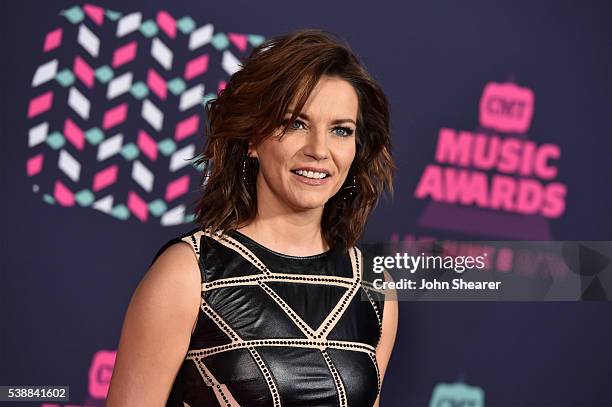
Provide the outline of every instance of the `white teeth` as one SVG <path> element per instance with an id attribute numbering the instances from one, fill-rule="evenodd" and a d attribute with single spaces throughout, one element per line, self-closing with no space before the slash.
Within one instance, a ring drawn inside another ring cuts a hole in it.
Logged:
<path id="1" fill-rule="evenodd" d="M 295 173 L 302 176 L 315 179 L 321 179 L 326 177 L 327 175 L 326 173 L 309 171 L 301 170 L 296 170 Z"/>

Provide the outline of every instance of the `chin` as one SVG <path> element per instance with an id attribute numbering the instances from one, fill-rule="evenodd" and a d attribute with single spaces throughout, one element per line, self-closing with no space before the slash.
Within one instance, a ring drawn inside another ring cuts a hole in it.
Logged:
<path id="1" fill-rule="evenodd" d="M 326 199 L 312 199 L 312 197 L 309 199 L 298 199 L 294 200 L 294 206 L 301 209 L 315 209 L 319 208 L 324 207 L 327 201 Z"/>

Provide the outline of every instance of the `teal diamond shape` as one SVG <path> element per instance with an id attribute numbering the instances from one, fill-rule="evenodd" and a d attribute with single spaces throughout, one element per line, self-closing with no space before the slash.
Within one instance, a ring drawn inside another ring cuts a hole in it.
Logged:
<path id="1" fill-rule="evenodd" d="M 55 204 L 55 200 L 52 196 L 48 194 L 44 194 L 42 200 L 47 203 L 52 205 Z"/>
<path id="2" fill-rule="evenodd" d="M 176 149 L 176 145 L 174 141 L 170 138 L 166 138 L 158 143 L 158 149 L 163 155 L 168 156 L 173 153 Z"/>
<path id="3" fill-rule="evenodd" d="M 91 204 L 94 200 L 95 196 L 94 195 L 90 190 L 84 189 L 75 194 L 75 199 L 79 205 L 83 206 L 84 207 L 91 205 Z"/>
<path id="4" fill-rule="evenodd" d="M 149 211 L 156 217 L 158 217 L 165 213 L 167 209 L 167 206 L 165 202 L 161 199 L 156 199 L 148 204 Z"/>
<path id="5" fill-rule="evenodd" d="M 158 33 L 158 28 L 154 21 L 150 20 L 146 20 L 146 21 L 142 23 L 140 27 L 140 31 L 145 37 L 150 38 L 154 36 Z"/>
<path id="6" fill-rule="evenodd" d="M 227 36 L 223 33 L 219 32 L 213 36 L 213 38 L 211 42 L 214 47 L 218 50 L 223 50 L 228 47 L 229 43 L 229 40 Z"/>
<path id="7" fill-rule="evenodd" d="M 56 131 L 54 131 L 47 137 L 46 142 L 52 149 L 57 150 L 63 147 L 64 146 L 66 141 L 64 137 L 60 132 Z"/>
<path id="8" fill-rule="evenodd" d="M 68 69 L 64 69 L 58 73 L 55 78 L 58 83 L 60 83 L 61 86 L 66 87 L 70 86 L 74 83 L 75 79 L 74 74 Z"/>
<path id="9" fill-rule="evenodd" d="M 107 65 L 103 65 L 95 70 L 95 75 L 98 80 L 103 83 L 105 83 L 109 81 L 114 77 L 114 73 L 112 69 Z"/>
<path id="10" fill-rule="evenodd" d="M 74 6 L 69 9 L 65 10 L 60 13 L 61 14 L 68 19 L 71 23 L 76 24 L 80 22 L 84 19 L 84 14 L 80 7 L 76 6 Z"/>
<path id="11" fill-rule="evenodd" d="M 131 93 L 136 99 L 141 100 L 147 96 L 149 92 L 149 90 L 145 83 L 141 81 L 140 81 L 133 84 L 130 90 Z"/>
<path id="12" fill-rule="evenodd" d="M 130 161 L 136 158 L 139 154 L 139 150 L 137 146 L 133 143 L 128 143 L 122 148 L 121 153 L 125 159 Z"/>
<path id="13" fill-rule="evenodd" d="M 104 134 L 98 127 L 94 127 L 86 131 L 85 135 L 86 139 L 91 143 L 89 144 L 95 145 L 99 144 L 104 138 Z"/>
<path id="14" fill-rule="evenodd" d="M 184 34 L 188 34 L 195 29 L 196 25 L 196 24 L 193 19 L 189 16 L 185 16 L 177 21 L 177 26 L 180 31 Z"/>
<path id="15" fill-rule="evenodd" d="M 128 219 L 130 215 L 129 212 L 128 208 L 124 205 L 120 204 L 116 206 L 111 210 L 111 215 L 116 218 L 123 220 L 124 220 Z"/>
<path id="16" fill-rule="evenodd" d="M 185 82 L 182 79 L 178 77 L 173 79 L 168 82 L 168 88 L 172 94 L 176 96 L 180 94 L 185 90 L 186 86 Z"/>
<path id="17" fill-rule="evenodd" d="M 257 47 L 258 46 L 265 41 L 265 37 L 261 36 L 262 35 L 251 34 L 249 35 L 248 36 L 248 41 L 253 47 Z"/>
<path id="18" fill-rule="evenodd" d="M 113 10 L 106 10 L 105 13 L 106 15 L 110 20 L 115 21 L 119 19 L 122 15 L 121 13 Z"/>
<path id="19" fill-rule="evenodd" d="M 195 214 L 191 213 L 193 214 L 188 214 L 184 216 L 184 218 L 183 223 L 190 223 L 194 221 L 195 219 Z"/>

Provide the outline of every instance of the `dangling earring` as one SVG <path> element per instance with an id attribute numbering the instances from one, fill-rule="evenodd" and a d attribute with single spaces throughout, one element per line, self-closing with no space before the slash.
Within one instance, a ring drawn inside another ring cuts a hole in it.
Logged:
<path id="1" fill-rule="evenodd" d="M 253 175 L 257 173 L 258 163 L 258 159 L 249 155 L 247 150 L 243 159 L 242 164 L 242 168 L 241 175 L 245 185 L 250 185 L 252 182 Z"/>
<path id="2" fill-rule="evenodd" d="M 357 176 L 353 175 L 351 180 L 351 184 L 344 187 L 341 191 L 343 192 L 342 197 L 342 199 L 346 201 L 346 200 L 350 199 L 355 195 L 357 186 L 356 183 L 356 177 Z"/>

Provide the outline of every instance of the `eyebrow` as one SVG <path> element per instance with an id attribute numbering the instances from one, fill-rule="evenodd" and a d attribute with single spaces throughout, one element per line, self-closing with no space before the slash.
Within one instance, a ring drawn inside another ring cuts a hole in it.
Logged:
<path id="1" fill-rule="evenodd" d="M 348 122 L 353 123 L 356 127 L 356 122 L 352 119 L 349 118 L 345 119 L 337 119 L 332 121 L 331 124 L 339 124 Z M 302 112 L 297 116 L 300 118 L 310 121 L 310 119 L 308 115 Z M 294 112 L 292 110 L 288 110 L 285 114 L 291 114 L 291 116 Z"/>

